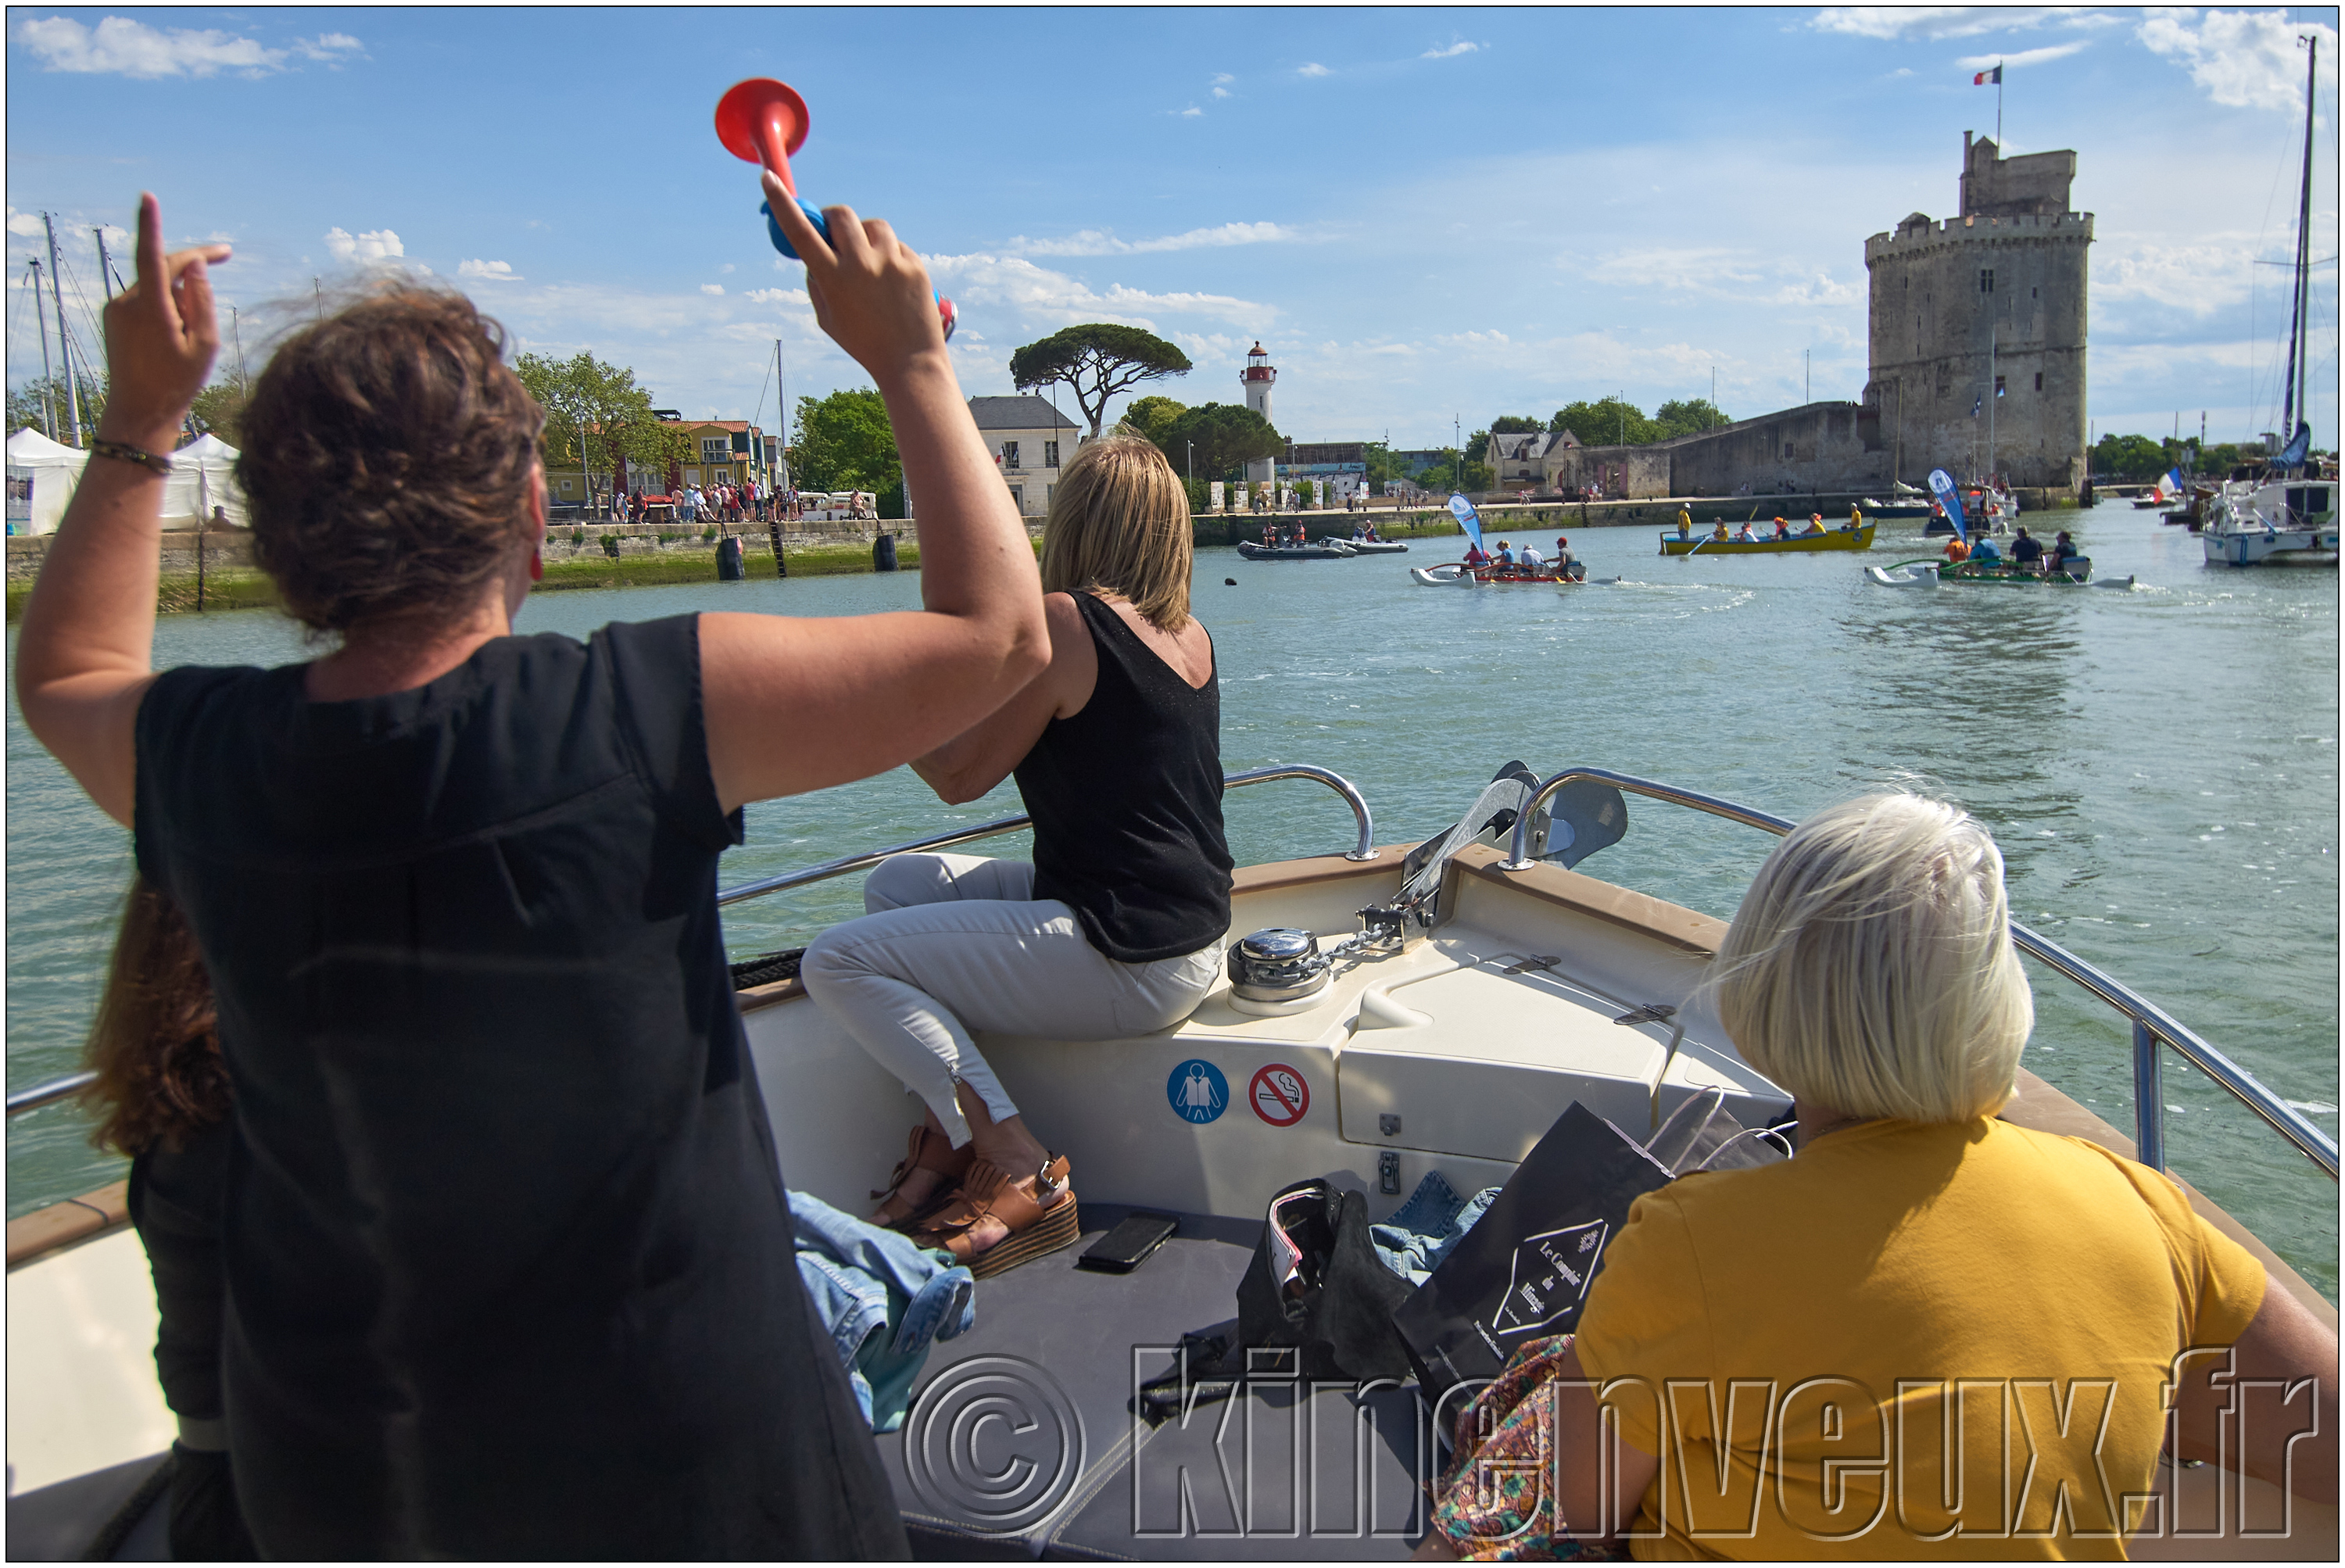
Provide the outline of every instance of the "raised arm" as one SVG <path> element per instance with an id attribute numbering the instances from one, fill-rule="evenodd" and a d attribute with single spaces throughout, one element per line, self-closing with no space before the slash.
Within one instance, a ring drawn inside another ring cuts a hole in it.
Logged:
<path id="1" fill-rule="evenodd" d="M 102 452 L 108 443 L 162 457 L 172 452 L 193 399 L 208 379 L 219 343 L 207 266 L 229 260 L 227 246 L 204 246 L 165 256 L 157 199 L 141 193 L 135 282 L 104 309 L 109 393 L 92 455 L 58 528 L 25 609 L 15 660 L 18 699 L 27 726 L 106 813 L 127 826 L 132 817 L 135 779 L 135 724 L 138 704 L 152 678 L 151 657 L 157 587 L 163 475 L 148 466 Z"/>
<path id="2" fill-rule="evenodd" d="M 1089 701 L 1097 679 L 1097 647 L 1071 594 L 1046 595 L 1044 604 L 1051 644 L 1051 660 L 1045 670 L 995 712 L 937 748 L 910 761 L 912 769 L 947 804 L 961 804 L 983 797 L 1012 772 L 1054 719 L 1077 714 Z"/>
<path id="3" fill-rule="evenodd" d="M 932 750 L 1000 707 L 1045 667 L 1048 646 L 1033 548 L 959 392 L 924 264 L 881 220 L 862 220 L 843 206 L 825 209 L 832 239 L 826 243 L 769 173 L 765 179 L 771 208 L 803 260 L 818 323 L 870 373 L 888 406 L 910 493 L 919 498 L 922 611 L 834 619 L 710 613 L 699 624 L 711 769 L 724 806 L 822 788 L 881 772 Z"/>

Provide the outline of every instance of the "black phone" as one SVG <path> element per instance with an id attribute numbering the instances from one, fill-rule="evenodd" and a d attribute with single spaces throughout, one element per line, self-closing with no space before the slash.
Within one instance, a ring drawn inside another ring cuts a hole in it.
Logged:
<path id="1" fill-rule="evenodd" d="M 1174 1233 L 1178 1227 L 1177 1216 L 1149 1211 L 1133 1211 L 1078 1258 L 1078 1267 L 1103 1271 L 1122 1273 L 1132 1271 Z"/>

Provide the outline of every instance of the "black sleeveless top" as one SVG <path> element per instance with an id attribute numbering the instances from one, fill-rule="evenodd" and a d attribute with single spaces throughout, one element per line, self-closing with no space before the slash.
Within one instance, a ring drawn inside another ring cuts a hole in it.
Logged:
<path id="1" fill-rule="evenodd" d="M 1071 905 L 1091 945 L 1112 959 L 1132 964 L 1186 955 L 1223 936 L 1229 925 L 1232 860 L 1223 832 L 1218 669 L 1202 688 L 1193 688 L 1106 605 L 1086 591 L 1072 595 L 1098 651 L 1098 677 L 1091 697 L 1072 718 L 1052 720 L 1014 773 L 1034 825 L 1035 896 Z"/>
<path id="2" fill-rule="evenodd" d="M 903 1555 L 899 1515 L 844 1375 L 801 1286 L 777 1157 L 728 980 L 715 897 L 717 856 L 742 830 L 718 805 L 703 731 L 696 618 L 608 626 L 584 646 L 561 636 L 498 638 L 421 689 L 347 702 L 308 701 L 302 667 L 172 669 L 156 681 L 137 715 L 137 849 L 140 871 L 186 911 L 213 979 L 236 1112 L 222 1219 L 224 1399 L 239 1498 L 266 1555 L 648 1558 Z"/>

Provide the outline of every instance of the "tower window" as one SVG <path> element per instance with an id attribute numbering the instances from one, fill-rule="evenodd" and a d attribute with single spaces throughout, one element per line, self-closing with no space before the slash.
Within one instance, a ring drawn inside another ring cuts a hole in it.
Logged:
<path id="1" fill-rule="evenodd" d="M 2031 287 L 2031 300 L 2039 297 L 2038 289 L 2035 287 Z"/>
<path id="2" fill-rule="evenodd" d="M 2034 390 L 2040 392 L 2043 389 L 2043 373 L 2039 372 L 2035 373 L 2034 385 Z"/>
<path id="3" fill-rule="evenodd" d="M 1982 269 L 1979 273 L 1979 290 L 1982 294 L 1992 294 L 1995 290 L 1995 271 L 1991 269 Z"/>
<path id="4" fill-rule="evenodd" d="M 2005 396 L 2005 377 L 1998 374 L 1995 379 L 1995 392 L 1997 397 Z"/>

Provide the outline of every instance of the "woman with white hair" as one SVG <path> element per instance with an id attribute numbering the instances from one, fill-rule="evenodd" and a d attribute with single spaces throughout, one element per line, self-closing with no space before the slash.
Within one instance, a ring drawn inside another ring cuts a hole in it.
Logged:
<path id="1" fill-rule="evenodd" d="M 1639 1557 L 2122 1556 L 2170 1431 L 2179 1454 L 2233 1461 L 2242 1440 L 2207 1370 L 2312 1384 L 2245 1430 L 2245 1471 L 2327 1502 L 2336 1498 L 2337 1338 L 2240 1246 L 2198 1216 L 2175 1181 L 2093 1144 L 2003 1122 L 2034 1012 L 2010 931 L 2001 858 L 1988 832 L 1955 807 L 1891 793 L 1834 806 L 1799 826 L 1768 859 L 1747 892 L 1707 981 L 1721 1021 L 1747 1062 L 1794 1095 L 1801 1135 L 1798 1157 L 1751 1170 L 1687 1176 L 1638 1200 L 1595 1279 L 1575 1339 L 1526 1346 L 1509 1380 L 1549 1390 L 1557 1498 L 1493 1510 L 1487 1487 L 1451 1486 L 1427 1551 L 1600 1553 L 1627 1545 Z M 2289 1459 L 2289 1440 L 2312 1412 L 2319 1425 Z M 2228 1347 L 2182 1376 L 2178 1356 Z M 2178 1415 L 2167 1412 L 2167 1382 L 2181 1385 Z"/>

